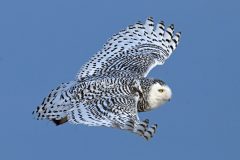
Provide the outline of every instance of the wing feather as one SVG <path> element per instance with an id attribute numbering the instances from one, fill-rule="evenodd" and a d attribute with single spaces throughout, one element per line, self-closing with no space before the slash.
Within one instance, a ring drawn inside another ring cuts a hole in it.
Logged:
<path id="1" fill-rule="evenodd" d="M 174 34 L 174 26 L 173 24 L 166 28 L 163 21 L 162 21 L 156 25 L 156 28 L 154 28 L 154 22 L 152 16 L 146 20 L 145 25 L 140 22 L 133 25 L 128 26 L 126 29 L 121 31 L 110 38 L 100 51 L 91 58 L 89 62 L 85 64 L 77 75 L 77 79 L 81 80 L 86 77 L 99 75 L 114 71 L 123 71 L 127 70 L 131 74 L 137 74 L 141 76 L 146 76 L 149 71 L 157 65 L 162 65 L 165 61 L 171 54 L 176 48 L 179 42 L 180 38 L 180 32 Z M 129 58 L 134 59 L 138 59 L 138 63 L 133 64 L 129 62 Z M 135 68 L 142 66 L 144 69 L 139 70 Z M 141 57 L 145 57 L 146 59 L 141 59 Z M 117 59 L 121 59 L 121 61 L 116 61 Z M 149 62 L 145 61 L 149 60 Z"/>
<path id="2" fill-rule="evenodd" d="M 69 122 L 73 124 L 84 124 L 90 126 L 99 126 L 114 127 L 116 126 L 122 128 L 125 126 L 126 122 L 132 119 L 134 119 L 138 120 L 137 109 L 138 96 L 130 95 L 127 96 L 125 95 L 121 96 L 117 96 L 113 97 L 96 99 L 92 101 L 89 103 L 80 103 L 76 105 L 77 106 L 68 111 L 67 115 L 68 121 Z"/>
<path id="3" fill-rule="evenodd" d="M 47 118 L 50 119 L 54 119 L 58 120 L 64 118 L 66 115 L 66 111 L 73 107 L 71 103 L 72 97 L 70 96 L 69 89 L 73 86 L 75 86 L 77 82 L 75 81 L 70 81 L 72 82 L 64 83 L 63 83 L 55 89 L 52 90 L 47 97 L 44 98 L 42 102 L 32 114 L 38 119 L 43 119 Z"/>

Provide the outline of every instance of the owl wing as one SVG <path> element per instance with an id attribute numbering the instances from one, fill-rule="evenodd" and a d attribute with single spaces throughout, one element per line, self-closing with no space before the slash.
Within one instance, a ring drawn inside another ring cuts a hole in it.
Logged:
<path id="1" fill-rule="evenodd" d="M 101 84 L 99 89 L 94 89 L 95 83 L 88 82 L 84 83 L 80 83 L 76 81 L 69 82 L 67 83 L 63 83 L 49 94 L 37 108 L 33 113 L 37 119 L 47 119 L 54 122 L 57 126 L 66 122 L 74 124 L 84 124 L 90 126 L 101 126 L 112 127 L 130 131 L 146 138 L 147 139 L 151 138 L 156 131 L 157 125 L 154 125 L 148 128 L 148 120 L 140 121 L 138 114 L 137 107 L 142 90 L 140 84 L 138 80 L 134 80 L 131 84 L 132 88 L 127 90 L 125 87 L 120 87 L 121 92 L 114 90 L 108 91 L 102 92 L 104 91 L 98 92 L 101 90 Z M 104 87 L 107 83 L 108 80 L 104 79 L 100 82 L 106 82 L 106 84 L 102 84 Z M 109 82 L 113 80 L 111 79 Z"/>
<path id="2" fill-rule="evenodd" d="M 120 72 L 124 71 L 125 73 L 132 74 L 144 77 L 149 73 L 149 71 L 157 65 L 162 65 L 169 58 L 172 53 L 176 48 L 179 42 L 181 33 L 179 32 L 174 34 L 174 25 L 171 25 L 165 29 L 165 26 L 163 21 L 157 24 L 156 29 L 154 26 L 153 18 L 149 17 L 144 24 L 139 22 L 126 28 L 126 29 L 121 31 L 110 39 L 108 41 L 99 52 L 92 57 L 89 62 L 88 62 L 82 67 L 77 75 L 77 79 L 81 80 L 86 77 L 107 74 L 114 72 Z"/>
<path id="3" fill-rule="evenodd" d="M 139 97 L 136 93 L 136 95 L 125 95 L 121 96 L 121 95 L 116 96 L 107 98 L 107 97 L 102 98 L 93 100 L 88 102 L 75 104 L 75 107 L 71 109 L 67 112 L 67 121 L 73 124 L 84 124 L 90 126 L 103 126 L 117 128 L 130 131 L 144 137 L 144 138 L 148 140 L 153 136 L 156 131 L 157 125 L 155 124 L 149 127 L 148 126 L 148 120 L 140 121 L 138 116 L 137 109 L 137 104 Z"/>
<path id="4" fill-rule="evenodd" d="M 96 98 L 85 102 L 76 104 L 74 108 L 70 109 L 68 113 L 68 120 L 70 123 L 77 124 L 83 124 L 91 126 L 102 126 L 113 127 L 118 124 L 122 128 L 126 120 L 133 119 L 134 119 L 138 120 L 137 109 L 136 104 L 138 97 L 131 95 L 116 95 L 116 96 Z"/>

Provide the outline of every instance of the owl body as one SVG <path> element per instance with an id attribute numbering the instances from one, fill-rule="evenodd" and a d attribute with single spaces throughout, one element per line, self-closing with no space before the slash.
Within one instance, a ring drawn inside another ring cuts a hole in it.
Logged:
<path id="1" fill-rule="evenodd" d="M 89 114 L 88 118 L 96 120 L 100 115 L 103 120 L 110 119 L 110 122 L 113 122 L 111 116 L 116 117 L 122 116 L 117 114 L 118 110 L 124 111 L 129 114 L 133 113 L 137 113 L 139 111 L 144 111 L 151 110 L 148 100 L 148 95 L 151 90 L 151 86 L 155 83 L 161 83 L 161 85 L 165 85 L 163 81 L 145 78 L 129 77 L 121 77 L 98 76 L 100 77 L 89 78 L 82 81 L 71 82 L 62 84 L 51 92 L 43 101 L 41 105 L 37 107 L 37 109 L 34 113 L 38 119 L 42 119 L 59 120 L 69 115 L 75 111 L 76 103 L 79 111 L 84 109 L 86 113 L 94 112 L 94 114 Z M 129 104 L 136 102 L 131 102 L 132 96 L 134 100 L 138 102 L 138 107 L 136 108 Z M 93 125 L 92 123 L 90 124 L 82 116 L 81 123 L 89 125 Z M 121 106 L 120 103 L 124 103 L 126 105 Z M 74 123 L 75 119 L 70 122 Z M 119 101 L 119 103 L 113 102 L 115 101 Z M 94 103 L 94 107 L 88 107 L 93 105 Z M 82 110 L 79 114 L 84 112 Z M 93 123 L 96 125 L 98 123 Z"/>
<path id="2" fill-rule="evenodd" d="M 145 25 L 139 22 L 128 27 L 112 37 L 103 47 L 103 49 L 96 54 L 82 67 L 75 80 L 67 83 L 63 83 L 55 89 L 53 89 L 50 93 L 37 108 L 33 113 L 37 119 L 48 119 L 58 125 L 68 122 L 74 124 L 84 124 L 90 126 L 101 126 L 112 127 L 130 131 L 146 138 L 150 139 L 156 131 L 157 125 L 155 124 L 148 126 L 149 122 L 148 119 L 141 121 L 137 113 L 144 112 L 157 108 L 170 100 L 173 93 L 166 83 L 161 80 L 157 79 L 146 78 L 147 74 L 157 65 L 163 65 L 175 49 L 179 42 L 180 36 L 180 32 L 175 34 L 173 24 L 166 28 L 163 22 L 158 23 L 154 30 L 153 18 L 147 18 Z"/>

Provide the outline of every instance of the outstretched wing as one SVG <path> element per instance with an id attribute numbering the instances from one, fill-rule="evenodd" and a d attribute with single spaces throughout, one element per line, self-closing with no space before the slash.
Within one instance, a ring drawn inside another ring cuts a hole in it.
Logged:
<path id="1" fill-rule="evenodd" d="M 131 113 L 137 114 L 137 107 L 135 104 L 138 97 L 134 94 L 141 91 L 140 84 L 139 80 L 129 78 L 97 77 L 96 79 L 92 79 L 88 81 L 80 82 L 76 81 L 72 81 L 67 83 L 63 83 L 55 89 L 52 90 L 48 96 L 44 98 L 43 102 L 37 108 L 33 113 L 36 118 L 40 119 L 59 120 L 64 118 L 69 110 L 79 108 L 80 105 L 83 110 L 83 114 L 86 110 L 91 111 L 91 108 L 95 105 L 97 109 L 110 109 L 114 110 L 115 106 L 114 103 L 116 99 L 116 102 L 121 101 L 116 105 L 120 106 L 120 102 L 123 102 L 127 104 L 129 103 L 129 107 L 124 108 Z M 103 107 L 107 106 L 107 108 Z"/>
<path id="2" fill-rule="evenodd" d="M 112 37 L 104 46 L 102 50 L 101 50 L 91 58 L 89 62 L 85 64 L 77 75 L 77 79 L 81 80 L 86 77 L 111 73 L 114 71 L 118 72 L 123 71 L 127 73 L 145 77 L 154 66 L 158 65 L 162 65 L 169 58 L 172 53 L 176 48 L 179 42 L 180 36 L 180 32 L 174 34 L 174 25 L 171 25 L 165 29 L 164 23 L 163 21 L 159 22 L 154 30 L 154 25 L 153 18 L 147 18 L 145 25 L 139 22 L 135 24 L 128 27 Z"/>
<path id="3" fill-rule="evenodd" d="M 129 90 L 124 90 L 127 92 L 121 92 L 123 93 L 118 95 L 116 90 L 112 92 L 116 94 L 114 96 L 110 93 L 104 93 L 100 95 L 102 96 L 97 96 L 97 92 L 94 94 L 88 94 L 89 92 L 84 90 L 79 94 L 75 94 L 76 88 L 76 82 L 62 83 L 58 88 L 54 89 L 43 101 L 41 105 L 37 107 L 37 108 L 33 113 L 37 119 L 47 119 L 53 121 L 56 125 L 60 125 L 67 122 L 74 124 L 84 124 L 90 126 L 103 126 L 117 128 L 130 131 L 144 137 L 144 138 L 149 139 L 152 137 L 156 130 L 157 126 L 156 124 L 148 128 L 148 120 L 140 121 L 138 115 L 137 106 L 139 99 L 139 95 L 137 91 L 133 93 Z M 133 83 L 133 86 L 138 87 L 138 83 Z"/>
<path id="4" fill-rule="evenodd" d="M 136 94 L 131 93 L 130 91 L 126 92 L 122 92 L 122 94 L 118 94 L 117 91 L 110 93 L 101 93 L 101 96 L 97 95 L 97 93 L 93 94 L 87 94 L 90 92 L 82 90 L 81 95 L 73 93 L 72 90 L 77 83 L 71 82 L 69 83 L 64 83 L 55 89 L 45 98 L 40 106 L 33 112 L 34 116 L 38 119 L 47 119 L 52 121 L 58 125 L 67 122 L 74 124 L 84 124 L 90 126 L 99 126 L 114 127 L 124 129 L 126 129 L 126 124 L 130 121 L 139 122 L 137 107 L 139 96 L 136 91 Z M 116 93 L 115 96 L 111 94 Z"/>

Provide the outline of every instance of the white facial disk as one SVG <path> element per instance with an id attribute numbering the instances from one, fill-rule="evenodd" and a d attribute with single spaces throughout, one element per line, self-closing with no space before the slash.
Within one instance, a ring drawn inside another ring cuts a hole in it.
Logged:
<path id="1" fill-rule="evenodd" d="M 156 83 L 151 86 L 150 91 L 148 97 L 148 102 L 151 109 L 153 109 L 159 107 L 167 102 L 171 99 L 172 93 L 171 89 L 166 85 L 161 85 L 158 83 Z"/>

